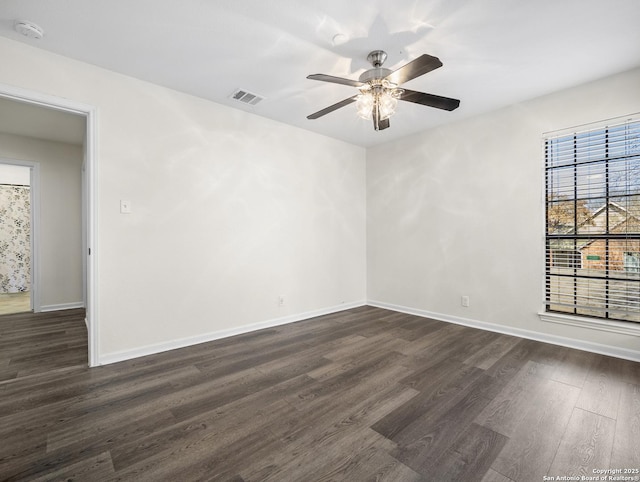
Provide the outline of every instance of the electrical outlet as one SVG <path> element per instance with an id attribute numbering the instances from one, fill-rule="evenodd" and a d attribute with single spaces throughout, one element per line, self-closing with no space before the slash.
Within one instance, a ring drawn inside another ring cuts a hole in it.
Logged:
<path id="1" fill-rule="evenodd" d="M 121 200 L 120 203 L 120 213 L 125 214 L 129 214 L 132 212 L 131 203 L 130 201 L 126 200 Z"/>
<path id="2" fill-rule="evenodd" d="M 285 303 L 284 297 L 282 296 L 278 296 L 278 304 L 279 306 L 283 306 Z"/>
<path id="3" fill-rule="evenodd" d="M 469 307 L 470 305 L 470 300 L 469 296 L 465 295 L 464 294 L 461 298 L 461 305 L 464 307 Z"/>

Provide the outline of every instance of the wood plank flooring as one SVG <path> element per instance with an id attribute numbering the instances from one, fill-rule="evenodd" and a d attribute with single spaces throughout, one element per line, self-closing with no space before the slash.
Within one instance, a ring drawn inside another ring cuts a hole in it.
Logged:
<path id="1" fill-rule="evenodd" d="M 42 315 L 0 315 L 0 480 L 176 481 L 207 480 L 244 481 L 542 481 L 544 476 L 591 476 L 594 469 L 640 468 L 640 364 L 370 307 L 360 308 L 98 368 L 86 369 L 86 331 L 81 310 Z"/>
<path id="2" fill-rule="evenodd" d="M 86 367 L 88 363 L 87 346 L 87 333 L 84 321 L 84 309 L 78 309 L 36 314 L 29 312 L 0 316 L 0 382 L 29 375 L 74 367 Z"/>

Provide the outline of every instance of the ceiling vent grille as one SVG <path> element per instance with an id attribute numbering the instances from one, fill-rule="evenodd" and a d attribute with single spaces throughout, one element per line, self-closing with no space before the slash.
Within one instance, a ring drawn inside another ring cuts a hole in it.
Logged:
<path id="1" fill-rule="evenodd" d="M 244 104 L 253 105 L 257 104 L 265 98 L 255 94 L 247 91 L 243 89 L 236 89 L 230 97 L 230 98 L 235 100 Z"/>

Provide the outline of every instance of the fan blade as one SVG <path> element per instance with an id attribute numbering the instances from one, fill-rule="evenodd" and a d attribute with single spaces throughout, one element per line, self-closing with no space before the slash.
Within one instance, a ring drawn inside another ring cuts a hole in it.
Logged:
<path id="1" fill-rule="evenodd" d="M 315 80 L 334 83 L 352 86 L 355 87 L 360 87 L 364 85 L 362 82 L 354 80 L 322 74 L 314 74 L 307 76 L 307 79 Z"/>
<path id="2" fill-rule="evenodd" d="M 353 95 L 355 96 L 350 97 L 330 106 L 323 109 L 306 117 L 309 119 L 316 119 L 336 110 L 340 108 L 350 104 L 356 101 L 358 95 Z"/>
<path id="3" fill-rule="evenodd" d="M 436 57 L 424 54 L 401 67 L 390 74 L 385 79 L 394 84 L 399 85 L 438 68 L 444 64 Z"/>
<path id="4" fill-rule="evenodd" d="M 411 102 L 436 108 L 451 111 L 459 107 L 460 101 L 461 100 L 445 97 L 404 89 L 401 95 L 400 100 Z"/>
<path id="5" fill-rule="evenodd" d="M 380 117 L 379 106 L 375 105 L 373 108 L 372 113 L 372 117 L 374 128 L 377 131 L 385 129 L 390 127 L 389 118 L 381 120 L 378 118 Z"/>

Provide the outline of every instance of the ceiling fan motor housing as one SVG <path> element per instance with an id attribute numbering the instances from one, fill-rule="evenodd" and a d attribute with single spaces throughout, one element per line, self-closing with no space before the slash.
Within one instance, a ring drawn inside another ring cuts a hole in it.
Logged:
<path id="1" fill-rule="evenodd" d="M 381 80 L 388 76 L 392 71 L 388 69 L 380 67 L 376 67 L 366 71 L 359 76 L 359 81 L 364 83 L 368 83 L 375 80 Z"/>
<path id="2" fill-rule="evenodd" d="M 382 79 L 383 79 L 393 72 L 392 71 L 382 67 L 387 57 L 386 51 L 378 50 L 374 50 L 367 55 L 367 60 L 372 64 L 373 68 L 366 71 L 360 75 L 359 80 L 361 82 L 373 85 L 381 83 Z"/>

